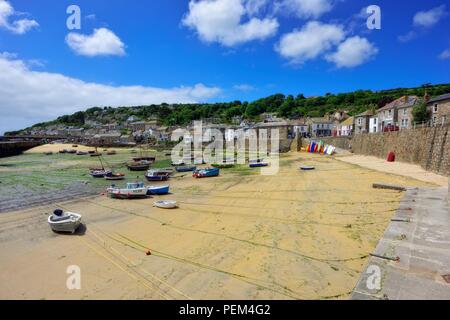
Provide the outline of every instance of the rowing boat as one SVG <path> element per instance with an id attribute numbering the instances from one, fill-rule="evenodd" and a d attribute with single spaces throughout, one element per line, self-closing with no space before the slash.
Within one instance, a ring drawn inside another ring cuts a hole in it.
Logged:
<path id="1" fill-rule="evenodd" d="M 81 224 L 81 220 L 82 216 L 80 214 L 69 212 L 63 212 L 63 210 L 58 209 L 53 212 L 53 214 L 48 217 L 48 223 L 54 232 L 69 232 L 73 234 Z"/>
<path id="2" fill-rule="evenodd" d="M 159 200 L 161 201 L 156 201 L 154 202 L 154 206 L 165 209 L 170 209 L 177 208 L 178 206 L 176 201 L 172 200 Z"/>

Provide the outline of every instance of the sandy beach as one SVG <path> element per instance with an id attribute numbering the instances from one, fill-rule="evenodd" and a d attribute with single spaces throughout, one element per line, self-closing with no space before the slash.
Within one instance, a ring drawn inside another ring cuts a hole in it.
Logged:
<path id="1" fill-rule="evenodd" d="M 355 286 L 360 274 L 394 213 L 402 200 L 403 192 L 373 189 L 372 182 L 383 182 L 409 186 L 433 187 L 437 184 L 373 170 L 320 155 L 301 153 L 290 153 L 282 156 L 278 175 L 266 176 L 222 170 L 220 177 L 196 180 L 188 174 L 178 174 L 168 183 L 171 188 L 171 195 L 137 200 L 114 200 L 98 194 L 93 196 L 67 201 L 62 200 L 32 208 L 0 214 L 0 299 L 347 299 Z M 58 207 L 82 214 L 86 229 L 73 236 L 54 234 L 46 223 L 47 215 Z M 66 288 L 67 268 L 72 265 L 79 266 L 81 271 L 81 290 L 70 290 Z M 152 206 L 154 199 L 173 199 L 178 201 L 180 209 L 170 210 L 159 209 Z M 301 164 L 314 165 L 317 170 L 306 172 L 297 170 Z"/>

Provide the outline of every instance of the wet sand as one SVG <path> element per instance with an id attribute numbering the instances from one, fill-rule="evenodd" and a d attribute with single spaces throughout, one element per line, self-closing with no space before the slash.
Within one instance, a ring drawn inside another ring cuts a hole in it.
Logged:
<path id="1" fill-rule="evenodd" d="M 303 153 L 291 153 L 282 156 L 280 172 L 273 176 L 249 175 L 223 170 L 220 177 L 196 180 L 188 174 L 180 175 L 169 182 L 172 194 L 156 199 L 176 199 L 181 207 L 175 210 L 165 210 L 152 207 L 155 198 L 136 200 L 115 200 L 99 196 L 0 214 L 0 299 L 292 299 L 344 299 L 349 297 L 370 254 L 374 249 L 395 211 L 399 206 L 403 192 L 372 189 L 372 182 L 393 183 L 408 186 L 434 186 L 432 184 L 400 176 L 370 170 L 323 156 Z M 75 236 L 53 234 L 46 222 L 47 214 L 57 207 L 81 213 L 87 228 Z M 66 270 L 71 264 L 81 267 L 81 290 L 67 290 L 66 285 Z M 315 165 L 316 171 L 303 172 L 298 170 L 300 164 Z"/>

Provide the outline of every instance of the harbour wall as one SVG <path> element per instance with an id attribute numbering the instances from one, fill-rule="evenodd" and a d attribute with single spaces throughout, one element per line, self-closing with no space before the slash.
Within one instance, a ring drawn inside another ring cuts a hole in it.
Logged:
<path id="1" fill-rule="evenodd" d="M 352 137 L 336 137 L 320 138 L 324 142 L 343 149 L 349 150 L 356 154 L 374 156 L 386 159 L 389 152 L 394 152 L 398 161 L 417 164 L 427 170 L 446 176 L 450 176 L 450 138 L 449 134 L 450 124 L 442 126 L 428 127 L 404 130 L 393 132 L 365 134 L 359 134 Z"/>
<path id="2" fill-rule="evenodd" d="M 41 142 L 37 141 L 1 141 L 0 144 L 0 158 L 18 155 L 27 150 L 35 147 L 41 144 Z"/>

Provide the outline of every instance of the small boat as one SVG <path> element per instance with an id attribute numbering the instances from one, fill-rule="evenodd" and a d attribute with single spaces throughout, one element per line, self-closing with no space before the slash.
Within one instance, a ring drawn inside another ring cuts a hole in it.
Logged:
<path id="1" fill-rule="evenodd" d="M 186 163 L 182 160 L 177 160 L 179 161 L 172 162 L 172 163 L 171 165 L 176 167 L 177 166 L 184 166 L 185 164 Z"/>
<path id="2" fill-rule="evenodd" d="M 90 154 L 94 154 L 97 152 L 95 151 L 91 150 L 87 152 Z"/>
<path id="3" fill-rule="evenodd" d="M 174 169 L 170 168 L 158 168 L 160 169 L 156 169 L 160 172 L 164 172 L 170 175 L 172 175 L 174 173 Z"/>
<path id="4" fill-rule="evenodd" d="M 142 161 L 155 162 L 156 160 L 156 158 L 154 157 L 136 157 L 132 159 L 134 160 L 132 161 L 138 162 Z"/>
<path id="5" fill-rule="evenodd" d="M 249 166 L 250 168 L 265 167 L 266 167 L 270 164 L 261 162 L 259 163 L 250 163 Z"/>
<path id="6" fill-rule="evenodd" d="M 228 163 L 225 163 L 221 164 L 211 164 L 211 166 L 216 168 L 225 169 L 234 167 L 234 164 L 229 163 L 227 164 Z"/>
<path id="7" fill-rule="evenodd" d="M 302 166 L 301 165 L 300 170 L 308 171 L 315 170 L 315 167 L 311 166 Z"/>
<path id="8" fill-rule="evenodd" d="M 73 144 L 72 146 L 73 148 L 77 148 L 79 146 L 77 144 Z"/>
<path id="9" fill-rule="evenodd" d="M 44 155 L 53 155 L 53 152 L 44 152 Z"/>
<path id="10" fill-rule="evenodd" d="M 71 154 L 75 154 L 78 152 L 76 150 L 72 149 L 68 150 L 67 149 L 66 153 Z"/>
<path id="11" fill-rule="evenodd" d="M 169 186 L 148 186 L 147 189 L 147 195 L 164 195 L 169 193 Z"/>
<path id="12" fill-rule="evenodd" d="M 154 206 L 159 207 L 157 208 L 170 209 L 177 208 L 178 206 L 176 201 L 172 200 L 159 200 L 161 201 L 156 201 L 154 202 Z"/>
<path id="13" fill-rule="evenodd" d="M 64 150 L 59 150 L 60 155 L 61 154 L 63 154 L 67 153 L 67 149 L 62 149 Z"/>
<path id="14" fill-rule="evenodd" d="M 78 155 L 86 155 L 89 153 L 84 151 L 83 151 L 79 151 L 75 154 Z"/>
<path id="15" fill-rule="evenodd" d="M 93 177 L 96 178 L 102 178 L 108 175 L 111 175 L 112 173 L 113 172 L 106 170 L 102 169 L 100 170 L 91 170 L 89 174 Z"/>
<path id="16" fill-rule="evenodd" d="M 198 178 L 213 177 L 219 176 L 220 170 L 219 168 L 204 168 L 206 169 L 201 169 L 194 171 L 193 176 L 194 177 Z"/>
<path id="17" fill-rule="evenodd" d="M 135 150 L 131 150 L 130 152 L 131 154 L 135 154 L 138 152 Z"/>
<path id="18" fill-rule="evenodd" d="M 97 153 L 93 152 L 95 153 L 90 153 L 90 156 L 93 157 L 99 157 L 103 154 L 101 153 Z"/>
<path id="19" fill-rule="evenodd" d="M 183 166 L 179 167 L 176 167 L 176 171 L 179 172 L 188 172 L 195 171 L 197 169 L 196 166 Z"/>
<path id="20" fill-rule="evenodd" d="M 53 214 L 48 217 L 48 222 L 51 228 L 55 232 L 69 232 L 73 234 L 81 224 L 81 220 L 82 216 L 80 214 L 69 212 L 64 212 L 60 209 L 56 209 Z"/>
<path id="21" fill-rule="evenodd" d="M 109 197 L 119 199 L 125 199 L 142 198 L 147 196 L 147 186 L 146 188 L 143 182 L 135 182 L 133 183 L 127 183 L 125 188 L 119 188 L 114 185 L 113 185 L 107 189 L 107 193 Z"/>
<path id="22" fill-rule="evenodd" d="M 114 150 L 110 151 L 109 151 L 105 154 L 110 155 L 115 155 L 118 153 Z"/>
<path id="23" fill-rule="evenodd" d="M 152 170 L 148 170 L 148 171 L 145 176 L 148 181 L 167 181 L 169 178 L 169 173 L 163 170 L 154 169 Z"/>
<path id="24" fill-rule="evenodd" d="M 125 175 L 123 173 L 119 173 L 115 174 L 111 172 L 111 173 L 108 174 L 104 176 L 106 180 L 111 181 L 116 181 L 123 180 L 125 179 Z"/>
<path id="25" fill-rule="evenodd" d="M 132 163 L 127 165 L 127 168 L 131 171 L 145 171 L 149 169 L 150 165 L 150 163 L 144 162 L 135 162 L 137 163 Z"/>

